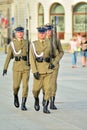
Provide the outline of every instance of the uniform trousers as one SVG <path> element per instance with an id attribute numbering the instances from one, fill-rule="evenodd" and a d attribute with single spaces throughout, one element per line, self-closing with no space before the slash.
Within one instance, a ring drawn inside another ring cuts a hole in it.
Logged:
<path id="1" fill-rule="evenodd" d="M 59 68 L 59 64 L 54 70 L 52 74 L 51 83 L 51 97 L 55 97 L 57 89 L 57 79 Z"/>
<path id="2" fill-rule="evenodd" d="M 28 95 L 28 87 L 29 75 L 29 71 L 25 71 L 27 70 L 23 71 L 25 70 L 21 71 L 13 71 L 13 91 L 15 95 L 19 93 L 18 92 L 20 87 L 21 81 L 22 83 L 22 97 L 27 97 Z"/>
<path id="3" fill-rule="evenodd" d="M 40 75 L 40 79 L 38 80 L 34 78 L 33 86 L 33 90 L 32 91 L 35 98 L 38 98 L 39 94 L 41 89 L 43 89 L 45 93 L 44 99 L 47 100 L 49 100 L 51 95 L 51 86 L 50 82 L 51 84 L 50 80 L 51 82 L 52 73 L 48 73 L 50 74 L 42 74 Z"/>

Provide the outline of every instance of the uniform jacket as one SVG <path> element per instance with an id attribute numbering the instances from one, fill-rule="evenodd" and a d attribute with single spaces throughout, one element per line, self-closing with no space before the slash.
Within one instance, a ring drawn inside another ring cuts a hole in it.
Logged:
<path id="1" fill-rule="evenodd" d="M 56 43 L 52 43 L 56 45 L 53 45 L 54 49 L 54 54 L 55 58 L 53 59 L 53 63 L 55 66 L 56 67 L 59 63 L 60 60 L 64 54 L 64 51 L 63 51 L 61 43 L 59 39 L 55 39 L 57 40 Z"/>
<path id="2" fill-rule="evenodd" d="M 46 61 L 41 62 L 37 62 L 36 60 L 36 56 L 34 52 L 34 50 L 32 45 L 31 43 L 30 52 L 30 63 L 32 71 L 32 73 L 40 72 L 38 73 L 42 74 L 51 73 L 54 71 L 52 69 L 48 69 L 50 63 L 44 62 Z M 43 41 L 45 42 L 43 43 L 39 40 L 35 41 L 33 43 L 35 47 L 36 52 L 38 55 L 42 53 L 43 51 L 43 58 L 50 57 L 50 42 L 47 40 Z"/>
<path id="3" fill-rule="evenodd" d="M 19 55 L 15 54 L 13 49 L 10 42 L 10 45 L 9 43 L 8 51 L 6 59 L 4 66 L 4 70 L 5 68 L 7 71 L 9 63 L 12 58 L 13 57 L 18 56 L 16 57 L 22 56 L 26 56 L 27 54 L 27 44 L 26 40 L 23 39 L 22 42 L 17 40 L 16 38 L 15 40 L 13 40 L 14 47 L 16 52 L 19 52 L 17 51 L 21 50 L 21 53 Z M 14 60 L 13 65 L 13 69 L 14 71 L 18 71 L 29 70 L 29 66 L 27 66 L 26 61 L 23 60 L 17 61 Z"/>

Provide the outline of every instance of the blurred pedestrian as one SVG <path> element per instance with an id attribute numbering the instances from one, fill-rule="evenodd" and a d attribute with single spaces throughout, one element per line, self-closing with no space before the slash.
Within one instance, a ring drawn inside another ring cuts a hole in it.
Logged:
<path id="1" fill-rule="evenodd" d="M 82 37 L 80 33 L 77 33 L 76 36 L 78 44 L 77 49 L 78 52 L 81 52 L 81 45 Z"/>
<path id="2" fill-rule="evenodd" d="M 82 52 L 81 50 L 82 62 L 82 67 L 85 67 L 86 66 L 87 58 L 87 39 L 86 35 L 83 35 L 82 37 L 81 46 Z"/>
<path id="3" fill-rule="evenodd" d="M 69 46 L 70 44 L 70 51 L 72 59 L 72 68 L 77 68 L 77 50 L 78 42 L 76 36 L 73 36 L 70 41 Z"/>

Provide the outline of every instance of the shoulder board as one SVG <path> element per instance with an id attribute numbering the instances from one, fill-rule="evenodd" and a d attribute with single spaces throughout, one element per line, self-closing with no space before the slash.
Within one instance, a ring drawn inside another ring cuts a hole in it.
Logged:
<path id="1" fill-rule="evenodd" d="M 33 41 L 33 43 L 35 44 L 39 41 L 37 40 Z"/>
<path id="2" fill-rule="evenodd" d="M 13 42 L 17 40 L 15 39 L 14 39 Z"/>
<path id="3" fill-rule="evenodd" d="M 26 41 L 28 40 L 24 39 L 22 40 Z"/>
<path id="4" fill-rule="evenodd" d="M 13 39 L 12 41 L 13 43 L 16 42 L 17 39 Z"/>

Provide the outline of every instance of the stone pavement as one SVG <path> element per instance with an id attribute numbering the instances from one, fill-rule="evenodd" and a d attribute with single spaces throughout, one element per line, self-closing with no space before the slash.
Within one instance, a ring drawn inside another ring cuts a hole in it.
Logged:
<path id="1" fill-rule="evenodd" d="M 51 109 L 51 114 L 44 114 L 43 111 L 41 101 L 42 103 L 42 91 L 40 94 L 40 104 L 41 108 L 40 111 L 36 112 L 33 107 L 34 101 L 32 93 L 32 86 L 33 78 L 31 73 L 30 75 L 29 90 L 29 94 L 27 102 L 28 111 L 25 112 L 20 110 L 20 108 L 16 109 L 13 104 L 12 82 L 12 61 L 10 62 L 7 75 L 3 77 L 2 74 L 3 67 L 6 55 L 2 52 L 1 54 L 0 52 L 0 130 L 87 130 L 87 66 L 86 68 L 82 68 L 81 65 L 81 58 L 79 54 L 78 57 L 78 68 L 71 68 L 71 58 L 69 54 L 67 53 L 65 53 L 65 54 L 61 61 L 60 66 L 59 74 L 57 82 L 58 82 L 58 88 L 56 98 L 56 105 L 58 108 L 59 109 L 54 111 L 52 110 Z M 20 103 L 21 101 L 21 87 L 19 93 Z"/>

